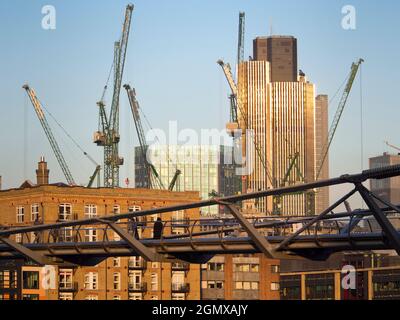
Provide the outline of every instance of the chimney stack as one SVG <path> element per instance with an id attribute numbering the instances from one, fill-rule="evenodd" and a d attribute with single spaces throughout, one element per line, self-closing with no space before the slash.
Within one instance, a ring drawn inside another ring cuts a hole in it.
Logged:
<path id="1" fill-rule="evenodd" d="M 49 169 L 47 169 L 47 162 L 46 162 L 44 157 L 43 156 L 40 158 L 40 162 L 38 164 L 38 168 L 36 171 L 37 181 L 37 185 L 48 185 L 49 183 Z"/>

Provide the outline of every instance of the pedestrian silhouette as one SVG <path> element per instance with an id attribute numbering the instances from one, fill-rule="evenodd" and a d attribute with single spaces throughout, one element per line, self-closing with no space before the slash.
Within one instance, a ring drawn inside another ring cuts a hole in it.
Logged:
<path id="1" fill-rule="evenodd" d="M 133 235 L 135 239 L 139 240 L 138 224 L 136 218 L 133 218 L 131 222 L 131 228 Z"/>
<path id="2" fill-rule="evenodd" d="M 153 239 L 160 239 L 162 234 L 163 228 L 163 224 L 161 220 L 161 218 L 157 218 L 157 220 L 154 224 L 153 231 Z"/>

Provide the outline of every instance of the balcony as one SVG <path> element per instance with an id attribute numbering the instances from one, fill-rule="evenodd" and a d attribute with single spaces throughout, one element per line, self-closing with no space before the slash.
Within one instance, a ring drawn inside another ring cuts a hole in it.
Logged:
<path id="1" fill-rule="evenodd" d="M 147 267 L 147 263 L 146 261 L 142 259 L 138 260 L 133 260 L 129 259 L 129 261 L 128 265 L 129 269 L 138 270 L 145 270 Z"/>
<path id="2" fill-rule="evenodd" d="M 171 288 L 172 293 L 188 293 L 190 291 L 190 287 L 189 283 L 172 283 Z"/>
<path id="3" fill-rule="evenodd" d="M 171 268 L 174 271 L 189 271 L 190 269 L 190 265 L 189 263 L 181 262 L 175 262 L 177 263 L 172 263 Z"/>
<path id="4" fill-rule="evenodd" d="M 129 283 L 128 288 L 129 291 L 132 292 L 146 292 L 147 290 L 147 283 Z"/>
<path id="5" fill-rule="evenodd" d="M 59 285 L 59 291 L 62 292 L 77 292 L 78 290 L 78 283 L 76 282 L 60 282 Z"/>

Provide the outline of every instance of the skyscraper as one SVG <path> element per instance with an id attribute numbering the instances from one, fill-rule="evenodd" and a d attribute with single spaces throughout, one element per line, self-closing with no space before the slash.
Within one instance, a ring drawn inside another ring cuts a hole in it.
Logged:
<path id="1" fill-rule="evenodd" d="M 297 82 L 269 82 L 269 63 L 265 61 L 247 61 L 239 65 L 238 89 L 241 105 L 239 115 L 239 126 L 243 129 L 250 129 L 254 131 L 254 145 L 247 144 L 246 156 L 253 161 L 253 170 L 248 177 L 247 185 L 248 191 L 264 190 L 290 184 L 314 181 L 315 175 L 315 90 L 314 85 L 306 81 L 305 77 L 301 77 Z M 308 203 L 306 194 L 294 194 L 278 198 L 260 200 L 257 205 L 260 211 L 268 213 L 281 213 L 291 215 L 298 215 L 313 214 L 315 210 L 312 203 Z M 292 161 L 296 163 L 290 171 L 290 165 Z"/>
<path id="2" fill-rule="evenodd" d="M 243 190 L 248 192 L 281 187 L 295 184 L 311 182 L 316 180 L 317 166 L 328 137 L 328 100 L 326 95 L 316 96 L 315 85 L 308 81 L 303 71 L 298 74 L 297 51 L 297 39 L 292 36 L 270 36 L 268 37 L 257 37 L 253 42 L 253 60 L 239 63 L 238 72 L 238 118 L 239 128 L 243 130 L 249 129 L 253 131 L 254 137 L 252 143 L 244 140 L 250 139 L 242 134 L 242 145 L 243 155 L 252 160 L 252 171 L 247 177 Z M 307 192 L 273 197 L 260 200 L 256 203 L 256 207 L 261 213 L 272 214 L 299 215 L 311 215 L 326 208 L 329 203 L 329 189 L 321 189 L 316 193 L 312 190 Z M 327 159 L 322 168 L 319 178 L 325 179 L 329 177 L 329 163 Z"/>
<path id="3" fill-rule="evenodd" d="M 297 82 L 297 39 L 292 36 L 270 36 L 268 37 L 258 37 L 253 40 L 253 59 L 257 61 L 268 61 L 270 64 L 271 82 Z"/>
<path id="4" fill-rule="evenodd" d="M 318 95 L 316 98 L 315 121 L 315 129 L 316 151 L 316 165 L 319 166 L 323 156 L 322 154 L 324 146 L 327 144 L 328 138 L 328 95 Z M 320 213 L 329 206 L 329 187 L 319 189 L 316 195 L 316 213 Z M 329 156 L 327 156 L 324 162 L 320 173 L 318 179 L 329 179 Z M 317 173 L 319 168 L 317 168 L 316 171 Z"/>

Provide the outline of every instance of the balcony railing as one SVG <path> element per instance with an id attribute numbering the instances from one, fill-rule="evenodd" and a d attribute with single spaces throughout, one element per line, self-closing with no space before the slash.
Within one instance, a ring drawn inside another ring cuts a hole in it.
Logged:
<path id="1" fill-rule="evenodd" d="M 138 260 L 131 260 L 130 258 L 128 265 L 130 270 L 131 269 L 142 270 L 146 269 L 147 265 L 147 263 L 146 261 L 142 259 Z"/>
<path id="2" fill-rule="evenodd" d="M 134 292 L 146 292 L 147 290 L 147 283 L 129 283 L 129 287 L 128 285 L 129 291 Z"/>
<path id="3" fill-rule="evenodd" d="M 174 283 L 171 285 L 171 289 L 173 293 L 188 293 L 190 291 L 190 287 L 189 283 Z"/>
<path id="4" fill-rule="evenodd" d="M 78 283 L 76 282 L 60 282 L 59 285 L 59 291 L 64 292 L 77 292 L 78 290 Z"/>
<path id="5" fill-rule="evenodd" d="M 171 268 L 174 271 L 188 271 L 190 269 L 190 265 L 189 263 L 181 262 L 175 262 L 177 263 L 172 263 Z"/>
<path id="6" fill-rule="evenodd" d="M 175 227 L 180 226 L 189 226 L 190 224 L 190 218 L 188 217 L 185 217 L 181 218 L 172 218 L 171 221 L 171 226 Z"/>

